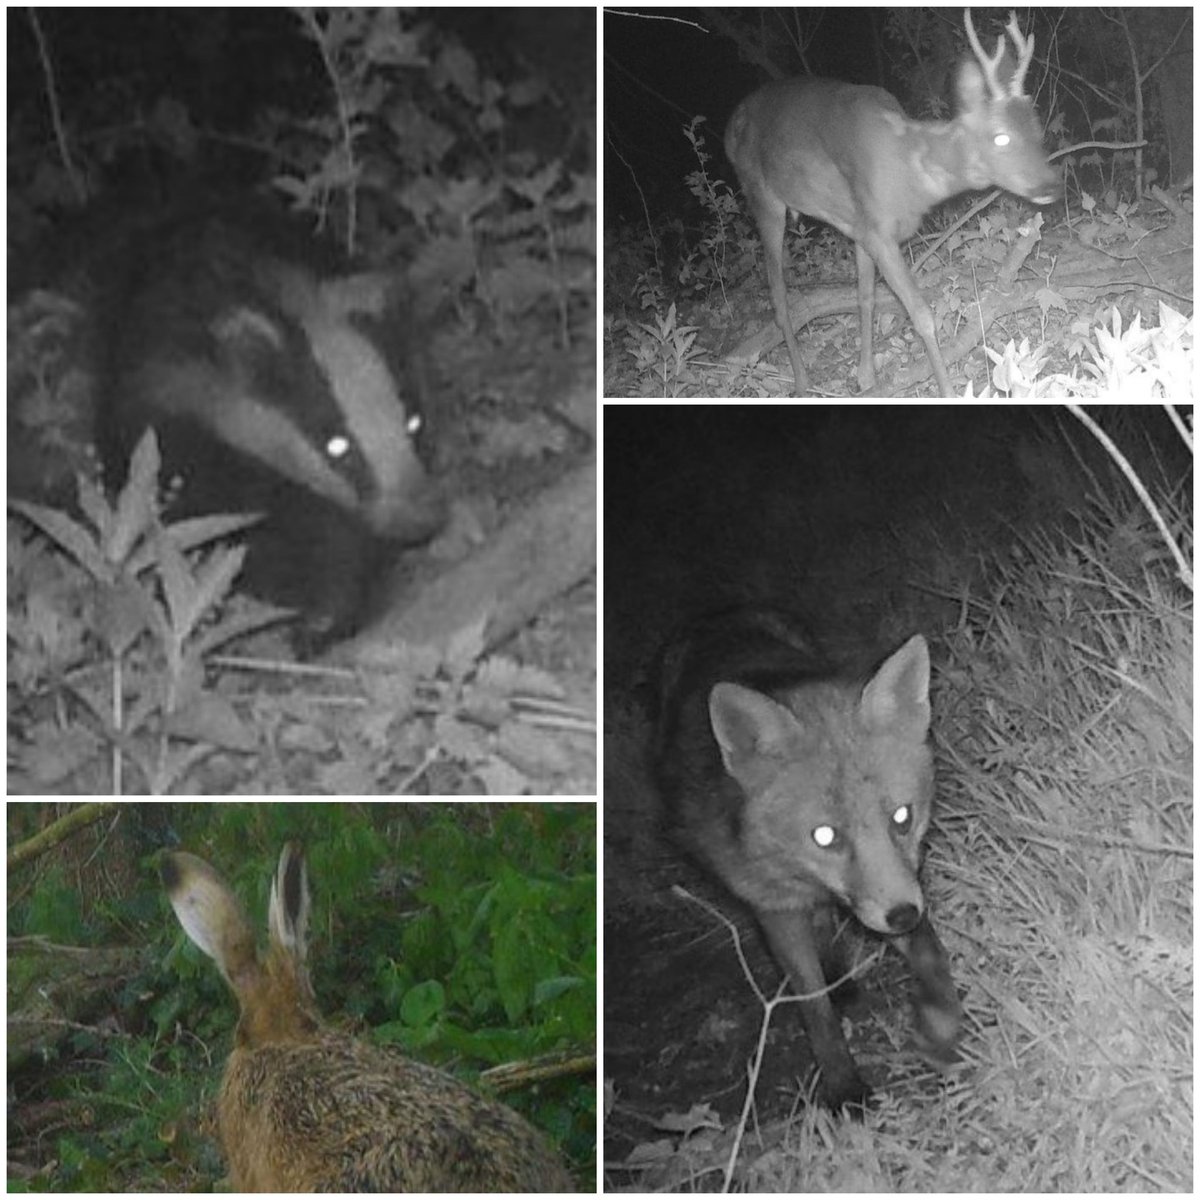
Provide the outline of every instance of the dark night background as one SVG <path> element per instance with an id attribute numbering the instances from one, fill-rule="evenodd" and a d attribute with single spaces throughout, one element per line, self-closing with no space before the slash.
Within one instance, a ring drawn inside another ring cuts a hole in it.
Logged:
<path id="1" fill-rule="evenodd" d="M 312 164 L 296 157 L 294 123 L 313 118 L 312 141 L 318 142 L 329 133 L 330 82 L 317 52 L 292 8 L 49 8 L 36 10 L 37 33 L 26 9 L 7 10 L 10 244 L 72 209 L 118 194 L 126 204 L 171 197 L 203 180 L 206 185 L 246 188 L 264 183 L 283 164 L 304 170 Z M 503 81 L 534 77 L 547 86 L 520 111 L 520 131 L 506 119 L 504 150 L 519 141 L 536 152 L 557 151 L 575 170 L 591 168 L 594 138 L 578 136 L 594 122 L 595 11 L 590 8 L 496 8 L 411 9 L 403 28 L 413 65 L 395 65 L 420 116 L 455 123 L 452 86 L 424 87 L 429 60 L 453 40 L 463 46 L 482 72 Z M 408 118 L 393 93 L 388 115 L 397 133 L 407 125 L 412 153 L 428 134 L 419 117 Z M 52 70 L 63 144 L 58 141 L 47 96 L 46 63 Z M 496 130 L 475 130 L 476 147 L 485 155 L 498 152 L 495 144 L 483 146 Z M 358 152 L 379 152 L 389 145 L 372 134 Z M 351 51 L 361 68 L 367 49 L 361 45 Z M 72 180 L 62 158 L 64 144 L 71 157 Z M 285 126 L 294 140 L 280 137 Z"/>
<path id="2" fill-rule="evenodd" d="M 947 119 L 955 114 L 955 68 L 968 52 L 961 6 L 920 9 L 854 8 L 686 8 L 607 11 L 603 14 L 607 211 L 614 220 L 644 222 L 643 193 L 652 219 L 679 214 L 689 199 L 683 178 L 696 167 L 696 155 L 679 130 L 696 115 L 704 116 L 713 174 L 728 179 L 730 172 L 721 147 L 725 125 L 737 102 L 770 78 L 813 75 L 891 91 L 912 119 Z M 1162 61 L 1144 82 L 1145 160 L 1163 178 L 1186 179 L 1192 164 L 1192 122 L 1179 103 L 1180 89 L 1190 88 L 1192 32 L 1180 8 L 1145 7 L 1126 28 L 1119 13 L 1078 8 L 1017 9 L 1018 24 L 1037 42 L 1029 89 L 1042 116 L 1066 145 L 1103 117 L 1105 133 L 1134 133 L 1096 95 L 1095 81 L 1109 79 L 1116 92 L 1133 103 L 1131 54 Z M 1009 8 L 972 7 L 972 18 L 984 46 L 990 51 L 1009 16 Z M 1112 186 L 1113 176 L 1096 173 L 1100 163 L 1085 160 L 1078 164 L 1079 178 L 1086 187 Z M 1109 171 L 1124 158 L 1105 160 Z"/>
<path id="3" fill-rule="evenodd" d="M 1091 438 L 1063 406 L 637 404 L 605 406 L 605 944 L 621 950 L 606 957 L 606 1072 L 630 1113 L 684 1112 L 705 1102 L 733 1120 L 760 1018 L 717 920 L 671 891 L 676 883 L 709 900 L 736 922 L 753 972 L 769 994 L 779 974 L 747 915 L 669 842 L 647 768 L 657 649 L 672 629 L 700 613 L 760 601 L 797 612 L 834 659 L 856 670 L 876 661 L 916 631 L 926 635 L 939 670 L 952 640 L 1005 604 L 1003 580 L 1020 571 L 1026 547 L 1078 531 L 1100 486 L 1109 499 L 1131 509 L 1130 526 L 1146 519 Z M 1089 409 L 1152 480 L 1175 480 L 1186 512 L 1189 460 L 1158 406 Z M 757 1095 L 763 1120 L 793 1112 L 806 1051 L 795 1012 L 778 1014 Z M 647 1136 L 642 1125 L 619 1116 L 608 1122 L 606 1161 L 617 1162 Z M 1035 605 L 1030 639 L 1053 636 Z M 873 996 L 885 997 L 891 985 L 875 984 Z"/>
<path id="4" fill-rule="evenodd" d="M 211 245 L 215 285 L 196 300 L 220 308 L 228 279 L 236 312 L 247 302 L 238 267 L 252 277 L 259 228 L 264 259 L 294 258 L 323 276 L 370 270 L 386 286 L 388 307 L 370 336 L 402 362 L 424 411 L 423 448 L 435 481 L 470 529 L 444 557 L 372 546 L 381 620 L 400 606 L 401 574 L 440 574 L 496 540 L 496 532 L 573 469 L 583 469 L 588 490 L 595 423 L 596 9 L 578 8 L 9 8 L 8 13 L 8 496 L 79 516 L 77 476 L 96 480 L 114 494 L 127 474 L 114 452 L 101 473 L 94 447 L 118 425 L 107 368 L 113 346 L 156 349 L 132 302 L 143 278 L 178 290 L 181 326 L 194 317 L 190 277 L 159 248 L 163 229 L 217 215 L 250 230 L 227 260 Z M 577 560 L 561 553 L 546 563 L 585 581 L 562 601 L 566 619 L 529 626 L 529 615 L 559 602 L 567 586 L 557 577 L 514 618 L 526 643 L 554 625 L 544 644 L 589 706 L 595 698 L 594 543 L 582 536 Z M 10 650 L 16 611 L 44 614 L 41 531 L 25 520 L 9 564 Z M 297 388 L 273 367 L 255 373 L 271 406 L 307 419 Z M 309 522 L 280 505 L 279 524 L 300 548 L 319 543 Z M 71 609 L 73 649 L 91 651 L 91 609 L 82 601 Z M 177 355 L 186 374 L 213 340 L 199 323 Z M 594 746 L 581 734 L 584 783 L 542 785 L 594 793 Z M 213 454 L 209 494 L 225 504 L 223 458 Z M 299 554 L 302 566 L 336 585 L 350 573 L 326 569 Z M 63 724 L 50 702 L 20 718 Z M 316 410 L 336 416 L 323 388 L 313 386 Z M 107 754 L 83 758 L 103 773 Z M 316 647 L 288 645 L 280 652 L 316 653 Z"/>
<path id="5" fill-rule="evenodd" d="M 316 9 L 321 41 L 291 8 L 144 8 L 7 10 L 9 298 L 50 290 L 87 310 L 90 272 L 105 255 L 135 256 L 143 230 L 170 213 L 208 208 L 296 216 L 289 226 L 317 232 L 354 262 L 405 274 L 418 316 L 449 338 L 460 325 L 470 347 L 433 348 L 432 359 L 448 358 L 465 391 L 476 390 L 475 374 L 496 381 L 492 362 L 463 369 L 464 356 L 528 334 L 512 322 L 480 332 L 458 319 L 484 271 L 513 274 L 528 244 L 507 218 L 527 202 L 508 183 L 558 171 L 559 181 L 539 181 L 559 202 L 567 177 L 581 179 L 578 217 L 560 200 L 573 226 L 568 251 L 585 259 L 576 310 L 591 331 L 594 284 L 585 276 L 594 254 L 595 72 L 596 12 L 590 8 Z M 46 499 L 73 497 L 78 441 L 91 431 L 87 397 L 62 404 L 51 434 L 73 454 L 42 454 L 40 417 L 14 403 L 11 343 L 9 429 L 33 427 L 37 455 L 18 454 L 19 494 Z M 68 330 L 67 355 L 86 356 L 86 338 Z M 540 319 L 535 282 L 532 302 L 522 311 Z M 474 242 L 491 239 L 485 266 Z M 464 192 L 477 207 L 465 215 L 459 208 Z M 589 367 L 595 351 L 580 343 Z"/>
<path id="6" fill-rule="evenodd" d="M 604 13 L 605 308 L 614 330 L 606 360 L 606 389 L 609 396 L 726 394 L 726 364 L 710 365 L 735 346 L 762 353 L 746 336 L 762 327 L 761 312 L 770 312 L 761 272 L 760 245 L 723 146 L 725 127 L 738 103 L 770 80 L 813 77 L 884 89 L 913 121 L 951 122 L 963 109 L 956 85 L 962 63 L 971 57 L 962 8 L 756 8 L 745 7 L 608 10 Z M 1044 147 L 1066 188 L 1068 216 L 1087 195 L 1105 207 L 1147 201 L 1150 182 L 1188 186 L 1192 167 L 1192 27 L 1187 9 L 1155 7 L 1138 9 L 1028 8 L 1015 11 L 1019 28 L 1035 42 L 1025 86 L 1044 131 Z M 784 238 L 793 258 L 790 285 L 801 279 L 833 313 L 857 309 L 850 240 L 815 219 L 800 219 L 801 239 Z M 645 376 L 656 351 L 655 337 L 640 330 L 649 310 L 661 325 L 695 327 L 697 352 L 669 380 L 673 393 Z M 1059 279 L 1079 268 L 1060 205 L 1043 209 L 1048 246 Z M 989 55 L 1003 34 L 1010 9 L 973 7 L 972 24 Z M 968 189 L 925 213 L 923 232 L 943 227 L 982 198 Z M 1186 281 L 1165 282 L 1158 270 L 1159 296 L 1188 294 Z M 1052 347 L 1060 330 L 1046 321 L 1040 335 Z M 984 224 L 972 236 L 990 245 L 991 230 Z M 1131 321 L 1132 294 L 1125 292 L 1125 319 Z M 1022 200 L 1012 212 L 1021 216 L 1033 210 Z M 744 317 L 739 299 L 756 308 Z M 986 359 L 969 368 L 981 377 Z M 1086 315 L 1102 322 L 1103 307 Z M 1163 258 L 1179 256 L 1168 242 Z M 840 392 L 840 378 L 825 385 Z"/>
<path id="7" fill-rule="evenodd" d="M 960 551 L 973 557 L 1022 526 L 1062 515 L 1086 497 L 1062 429 L 1091 457 L 1097 451 L 1063 406 L 641 404 L 606 405 L 604 412 L 606 690 L 611 701 L 640 676 L 655 645 L 678 621 L 698 612 L 736 602 L 766 600 L 814 611 L 822 635 L 854 646 L 883 647 L 920 627 L 933 634 L 948 612 L 915 583 L 925 574 L 961 570 Z M 1170 463 L 1180 455 L 1158 406 L 1091 409 L 1101 420 L 1131 427 L 1138 442 L 1152 434 Z"/>
<path id="8" fill-rule="evenodd" d="M 680 405 L 608 405 L 605 410 L 606 689 L 610 698 L 638 677 L 655 645 L 677 621 L 697 612 L 735 602 L 773 600 L 818 613 L 824 637 L 875 648 L 942 617 L 909 587 L 914 575 L 935 565 L 916 561 L 912 537 L 923 525 L 932 524 L 950 547 L 972 538 L 987 545 L 1000 529 L 1053 496 L 1054 479 L 1022 475 L 1020 447 L 1037 444 L 1066 412 L 1053 406 L 967 408 L 962 406 Z"/>
<path id="9" fill-rule="evenodd" d="M 728 179 L 731 173 L 720 146 L 726 122 L 737 102 L 767 78 L 760 69 L 740 58 L 734 42 L 718 33 L 711 9 L 634 9 L 635 17 L 606 10 L 604 17 L 605 131 L 605 183 L 606 225 L 617 220 L 643 221 L 642 201 L 630 175 L 631 168 L 647 197 L 652 217 L 677 210 L 686 197 L 682 178 L 696 166 L 695 154 L 679 129 L 699 113 L 708 119 L 704 127 L 717 175 Z M 889 87 L 881 42 L 882 21 L 888 10 L 864 8 L 823 10 L 809 55 L 814 74 Z M 946 9 L 946 22 L 961 21 L 961 10 Z M 778 22 L 775 10 L 763 10 L 763 22 Z M 794 74 L 805 73 L 794 57 L 787 69 Z"/>

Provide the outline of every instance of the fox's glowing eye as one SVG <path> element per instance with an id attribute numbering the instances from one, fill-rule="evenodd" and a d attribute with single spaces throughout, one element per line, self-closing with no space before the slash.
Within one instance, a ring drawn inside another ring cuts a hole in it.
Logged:
<path id="1" fill-rule="evenodd" d="M 892 822 L 900 832 L 907 832 L 912 824 L 912 811 L 909 806 L 905 805 L 896 809 L 892 815 Z"/>
<path id="2" fill-rule="evenodd" d="M 815 843 L 821 848 L 829 848 L 837 842 L 838 838 L 837 831 L 832 827 L 826 825 L 822 825 L 814 828 L 811 835 Z"/>

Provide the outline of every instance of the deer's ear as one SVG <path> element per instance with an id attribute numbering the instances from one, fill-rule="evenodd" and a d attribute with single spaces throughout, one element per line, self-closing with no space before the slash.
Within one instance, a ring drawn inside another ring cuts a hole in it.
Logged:
<path id="1" fill-rule="evenodd" d="M 987 102 L 987 86 L 982 72 L 977 64 L 972 60 L 964 60 L 959 66 L 956 79 L 957 87 L 957 98 L 960 112 L 973 112 L 983 107 Z"/>
<path id="2" fill-rule="evenodd" d="M 1033 55 L 1033 38 L 1022 36 L 1014 14 L 991 54 L 982 47 L 967 10 L 964 23 L 972 52 L 955 74 L 960 109 L 953 122 L 926 123 L 909 119 L 900 103 L 883 89 L 810 77 L 770 82 L 745 98 L 736 108 L 727 125 L 724 145 L 762 239 L 766 277 L 776 323 L 783 333 L 795 382 L 794 395 L 809 395 L 783 276 L 784 232 L 788 210 L 822 219 L 855 242 L 860 304 L 860 348 L 857 377 L 861 393 L 877 395 L 872 339 L 876 271 L 883 276 L 923 340 L 940 396 L 958 395 L 962 388 L 952 386 L 937 338 L 938 326 L 901 253 L 900 243 L 914 235 L 932 207 L 962 192 L 997 186 L 1039 204 L 1049 204 L 1062 195 L 1061 173 L 1048 162 L 1034 105 L 1021 89 Z"/>

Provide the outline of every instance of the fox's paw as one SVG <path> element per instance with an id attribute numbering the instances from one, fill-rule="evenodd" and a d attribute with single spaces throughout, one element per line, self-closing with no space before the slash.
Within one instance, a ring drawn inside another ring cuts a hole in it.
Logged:
<path id="1" fill-rule="evenodd" d="M 957 1049 L 963 1026 L 963 1011 L 956 994 L 932 1000 L 923 1000 L 914 1007 L 915 1029 L 915 1041 L 920 1054 L 930 1065 L 940 1069 L 951 1065 L 959 1060 Z"/>
<path id="2" fill-rule="evenodd" d="M 870 1103 L 872 1093 L 871 1089 L 856 1072 L 836 1078 L 821 1078 L 817 1094 L 822 1104 L 835 1111 L 839 1110 L 852 1118 L 861 1119 Z"/>

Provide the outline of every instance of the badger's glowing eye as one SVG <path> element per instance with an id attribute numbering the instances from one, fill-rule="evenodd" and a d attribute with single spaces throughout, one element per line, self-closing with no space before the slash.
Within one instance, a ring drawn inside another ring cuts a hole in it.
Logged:
<path id="1" fill-rule="evenodd" d="M 326 453 L 329 458 L 335 460 L 340 460 L 350 453 L 351 447 L 350 439 L 343 435 L 335 435 L 326 442 Z"/>
<path id="2" fill-rule="evenodd" d="M 420 414 L 414 414 L 407 417 L 405 428 L 409 437 L 415 437 L 420 433 L 423 426 L 423 420 Z"/>

